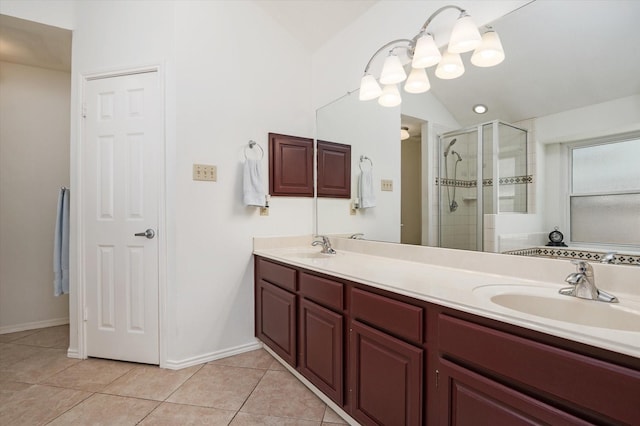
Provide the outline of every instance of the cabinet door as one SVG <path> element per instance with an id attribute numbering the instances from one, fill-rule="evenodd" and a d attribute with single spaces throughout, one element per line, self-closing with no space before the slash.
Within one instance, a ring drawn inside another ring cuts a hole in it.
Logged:
<path id="1" fill-rule="evenodd" d="M 351 146 L 347 145 L 324 141 L 317 141 L 317 197 L 351 198 Z"/>
<path id="2" fill-rule="evenodd" d="M 299 371 L 322 391 L 339 405 L 343 406 L 343 316 L 302 298 L 300 302 L 300 350 Z"/>
<path id="3" fill-rule="evenodd" d="M 512 426 L 537 425 L 545 424 L 552 425 L 584 425 L 591 424 L 544 403 L 445 360 L 441 360 L 439 368 L 439 386 L 438 393 L 440 400 L 439 406 L 440 420 L 440 425 L 476 426 L 508 425 Z"/>
<path id="4" fill-rule="evenodd" d="M 313 139 L 269 133 L 269 187 L 271 196 L 298 196 L 313 197 L 314 193 L 313 176 Z"/>
<path id="5" fill-rule="evenodd" d="M 420 425 L 422 420 L 423 358 L 423 350 L 356 321 L 351 321 L 350 378 L 350 389 L 353 395 L 351 403 L 351 415 L 360 422 L 366 425 Z"/>
<path id="6" fill-rule="evenodd" d="M 296 354 L 296 296 L 269 283 L 261 280 L 257 285 L 256 316 L 256 331 L 257 337 L 270 347 L 281 357 L 295 368 L 297 359 Z"/>

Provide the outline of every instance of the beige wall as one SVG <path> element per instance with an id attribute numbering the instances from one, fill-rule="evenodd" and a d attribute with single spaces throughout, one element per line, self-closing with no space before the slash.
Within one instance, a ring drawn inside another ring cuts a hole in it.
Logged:
<path id="1" fill-rule="evenodd" d="M 0 62 L 0 333 L 4 333 L 65 323 L 69 320 L 69 296 L 54 297 L 52 263 L 53 239 L 57 198 L 60 185 L 69 186 L 70 73 L 9 63 Z"/>

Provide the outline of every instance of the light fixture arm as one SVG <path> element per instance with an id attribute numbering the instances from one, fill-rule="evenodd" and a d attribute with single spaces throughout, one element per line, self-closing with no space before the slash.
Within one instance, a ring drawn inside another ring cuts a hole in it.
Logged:
<path id="1" fill-rule="evenodd" d="M 433 13 L 431 15 L 425 22 L 421 28 L 420 33 L 424 32 L 433 19 L 438 15 L 445 10 L 453 8 L 459 10 L 461 13 L 461 15 L 466 13 L 466 10 L 454 5 L 448 5 L 440 8 Z"/>
<path id="2" fill-rule="evenodd" d="M 397 39 L 387 43 L 378 49 L 372 56 L 367 63 L 365 68 L 364 70 L 364 74 L 367 74 L 372 62 L 377 55 L 381 52 L 385 50 L 395 44 L 399 43 L 403 43 L 405 42 L 410 44 L 406 47 L 409 49 L 411 48 L 412 40 L 406 39 Z M 405 47 L 406 46 L 401 46 L 401 47 Z"/>

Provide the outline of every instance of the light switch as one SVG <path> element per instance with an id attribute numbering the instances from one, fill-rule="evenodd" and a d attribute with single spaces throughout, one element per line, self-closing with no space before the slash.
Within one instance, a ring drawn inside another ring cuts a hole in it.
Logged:
<path id="1" fill-rule="evenodd" d="M 382 179 L 381 182 L 381 191 L 393 191 L 393 180 L 387 179 Z"/>
<path id="2" fill-rule="evenodd" d="M 204 181 L 217 181 L 217 166 L 213 165 L 195 164 L 193 166 L 193 180 Z"/>

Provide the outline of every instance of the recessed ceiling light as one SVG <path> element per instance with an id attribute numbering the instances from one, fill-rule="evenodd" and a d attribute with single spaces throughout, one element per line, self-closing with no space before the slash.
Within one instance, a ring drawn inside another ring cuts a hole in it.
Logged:
<path id="1" fill-rule="evenodd" d="M 488 110 L 487 106 L 486 106 L 482 104 L 478 104 L 474 106 L 473 107 L 473 111 L 478 114 L 483 114 L 487 112 Z"/>

